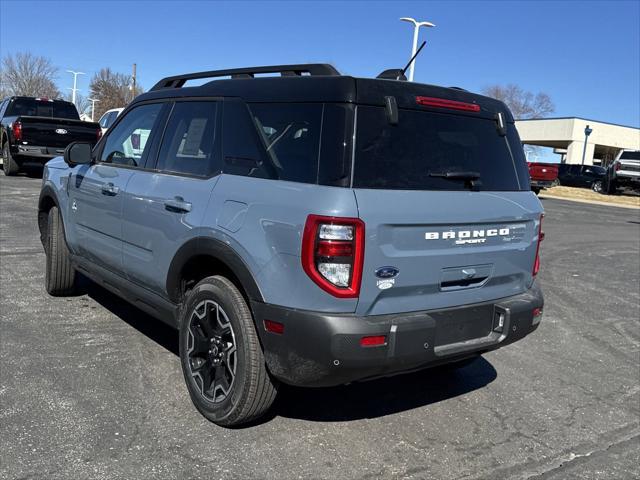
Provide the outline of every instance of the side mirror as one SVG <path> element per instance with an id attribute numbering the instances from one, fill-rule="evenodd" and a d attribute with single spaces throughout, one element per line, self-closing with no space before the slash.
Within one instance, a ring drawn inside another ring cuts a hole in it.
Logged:
<path id="1" fill-rule="evenodd" d="M 76 165 L 88 164 L 92 163 L 92 144 L 88 142 L 77 141 L 72 143 L 67 146 L 64 152 L 64 160 L 68 165 L 72 167 Z"/>

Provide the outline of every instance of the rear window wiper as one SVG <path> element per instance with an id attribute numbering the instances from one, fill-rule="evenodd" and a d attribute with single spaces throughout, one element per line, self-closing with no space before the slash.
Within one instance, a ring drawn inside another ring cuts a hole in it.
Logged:
<path id="1" fill-rule="evenodd" d="M 447 179 L 458 180 L 478 180 L 480 177 L 480 173 L 472 171 L 448 171 L 446 172 L 430 172 L 429 175 L 431 177 L 438 177 Z"/>

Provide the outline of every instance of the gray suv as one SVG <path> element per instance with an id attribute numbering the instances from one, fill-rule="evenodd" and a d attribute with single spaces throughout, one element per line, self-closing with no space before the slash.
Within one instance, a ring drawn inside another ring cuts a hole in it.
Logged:
<path id="1" fill-rule="evenodd" d="M 338 385 L 449 363 L 458 364 L 518 340 L 538 327 L 544 302 L 537 281 L 543 210 L 530 188 L 527 166 L 511 113 L 502 102 L 458 89 L 410 83 L 385 72 L 375 80 L 342 76 L 330 65 L 308 64 L 204 72 L 165 78 L 127 107 L 95 147 L 78 141 L 46 165 L 39 203 L 38 221 L 46 256 L 46 290 L 53 296 L 77 291 L 79 273 L 179 330 L 180 361 L 191 400 L 204 416 L 219 425 L 232 426 L 256 420 L 270 407 L 281 383 L 313 387 Z M 207 83 L 190 87 L 185 82 L 213 78 Z"/>

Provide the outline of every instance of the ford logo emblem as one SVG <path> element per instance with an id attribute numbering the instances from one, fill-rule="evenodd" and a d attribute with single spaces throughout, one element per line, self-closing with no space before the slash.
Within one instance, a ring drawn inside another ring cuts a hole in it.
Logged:
<path id="1" fill-rule="evenodd" d="M 59 128 L 54 131 L 58 134 L 66 134 L 69 132 L 65 129 Z"/>
<path id="2" fill-rule="evenodd" d="M 375 270 L 375 275 L 379 278 L 383 279 L 387 279 L 396 277 L 399 273 L 399 269 L 395 267 L 391 266 L 384 266 L 386 267 L 381 267 Z"/>

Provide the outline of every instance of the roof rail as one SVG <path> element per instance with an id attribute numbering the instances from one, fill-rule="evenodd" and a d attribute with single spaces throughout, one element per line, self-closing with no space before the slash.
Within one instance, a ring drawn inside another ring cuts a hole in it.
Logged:
<path id="1" fill-rule="evenodd" d="M 306 74 L 313 76 L 319 75 L 332 76 L 337 76 L 341 74 L 331 65 L 327 64 L 295 64 L 293 65 L 284 65 L 253 67 L 199 72 L 168 77 L 162 79 L 151 88 L 151 91 L 168 88 L 180 88 L 189 80 L 230 76 L 233 78 L 253 78 L 255 74 L 270 73 L 280 73 L 281 76 L 300 76 Z"/>

